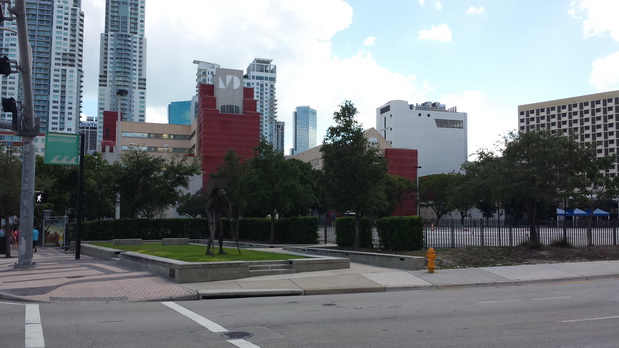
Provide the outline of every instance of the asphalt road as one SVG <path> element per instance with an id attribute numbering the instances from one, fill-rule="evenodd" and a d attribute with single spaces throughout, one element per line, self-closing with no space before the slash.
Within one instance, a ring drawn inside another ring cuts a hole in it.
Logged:
<path id="1" fill-rule="evenodd" d="M 468 288 L 444 290 L 425 290 L 359 294 L 190 301 L 183 302 L 103 303 L 46 303 L 40 304 L 0 302 L 0 347 L 244 347 L 524 347 L 616 347 L 619 340 L 619 279 L 581 282 L 549 283 L 542 285 Z"/>

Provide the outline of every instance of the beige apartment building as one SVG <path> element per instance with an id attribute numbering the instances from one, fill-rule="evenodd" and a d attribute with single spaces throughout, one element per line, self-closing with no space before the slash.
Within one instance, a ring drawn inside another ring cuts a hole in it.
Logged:
<path id="1" fill-rule="evenodd" d="M 545 130 L 554 134 L 561 133 L 567 136 L 572 136 L 574 140 L 582 144 L 597 143 L 596 150 L 597 156 L 617 155 L 619 151 L 619 90 L 613 91 L 523 105 L 518 105 L 519 132 L 526 132 L 534 130 Z M 616 176 L 619 172 L 617 166 L 609 171 L 610 178 Z"/>

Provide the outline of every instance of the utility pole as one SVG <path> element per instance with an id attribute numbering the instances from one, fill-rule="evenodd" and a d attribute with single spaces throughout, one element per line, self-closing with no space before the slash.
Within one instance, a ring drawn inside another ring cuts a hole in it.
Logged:
<path id="1" fill-rule="evenodd" d="M 25 7 L 25 0 L 15 0 L 15 7 L 11 10 L 16 19 L 18 37 L 19 59 L 18 69 L 22 80 L 23 94 L 23 111 L 22 128 L 17 135 L 21 135 L 23 139 L 23 152 L 21 192 L 19 249 L 17 262 L 14 268 L 29 268 L 33 266 L 32 256 L 32 237 L 34 214 L 35 155 L 34 139 L 40 131 L 34 116 L 32 85 L 31 79 L 32 69 L 31 47 L 28 38 L 28 31 Z"/>

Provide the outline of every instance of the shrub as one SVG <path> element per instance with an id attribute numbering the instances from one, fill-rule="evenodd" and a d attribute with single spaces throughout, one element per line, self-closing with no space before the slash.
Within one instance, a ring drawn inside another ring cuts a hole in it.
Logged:
<path id="1" fill-rule="evenodd" d="M 386 217 L 382 218 L 377 221 L 377 228 L 382 248 L 390 250 L 418 250 L 423 249 L 424 245 L 423 224 L 421 217 L 417 216 L 401 216 L 399 217 Z"/>
<path id="2" fill-rule="evenodd" d="M 336 219 L 335 225 L 336 229 L 336 245 L 344 247 L 353 247 L 355 243 L 355 217 L 341 217 Z M 360 242 L 360 248 L 372 248 L 372 222 L 370 218 L 362 217 L 361 221 Z"/>

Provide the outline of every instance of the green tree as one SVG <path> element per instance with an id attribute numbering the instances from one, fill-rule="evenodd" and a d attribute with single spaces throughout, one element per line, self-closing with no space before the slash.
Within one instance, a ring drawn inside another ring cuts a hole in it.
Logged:
<path id="1" fill-rule="evenodd" d="M 121 217 L 136 218 L 134 217 L 150 218 L 162 213 L 166 208 L 177 203 L 182 193 L 180 189 L 188 187 L 190 177 L 199 173 L 199 166 L 185 157 L 176 156 L 167 159 L 152 156 L 144 151 L 126 151 L 121 157 L 121 162 L 115 164 L 114 169 L 116 179 L 117 189 L 120 194 Z"/>
<path id="2" fill-rule="evenodd" d="M 385 193 L 387 200 L 387 204 L 384 210 L 379 213 L 380 216 L 390 216 L 395 210 L 397 208 L 406 202 L 413 200 L 416 189 L 415 183 L 409 179 L 396 175 L 388 174 L 385 183 Z"/>
<path id="3" fill-rule="evenodd" d="M 449 197 L 450 203 L 449 205 L 459 212 L 461 220 L 461 224 L 463 224 L 466 217 L 471 209 L 476 206 L 475 197 L 475 191 L 473 191 L 473 187 L 469 184 L 466 175 L 459 173 L 454 173 L 451 192 Z"/>
<path id="4" fill-rule="evenodd" d="M 224 161 L 216 170 L 212 177 L 214 178 L 225 179 L 227 183 L 227 187 L 226 191 L 228 199 L 230 203 L 231 213 L 230 211 L 231 217 L 234 221 L 234 228 L 236 236 L 238 237 L 239 229 L 240 216 L 247 208 L 247 192 L 245 192 L 242 183 L 242 178 L 247 169 L 248 165 L 233 151 L 229 150 L 224 157 Z M 207 196 L 205 200 L 209 200 Z M 206 208 L 206 202 L 204 206 Z"/>
<path id="5" fill-rule="evenodd" d="M 114 216 L 116 202 L 115 179 L 113 175 L 113 166 L 104 159 L 100 153 L 88 154 L 84 157 L 85 162 L 84 166 L 85 216 L 87 220 L 99 220 L 103 218 L 110 218 Z"/>
<path id="6" fill-rule="evenodd" d="M 324 185 L 328 195 L 328 199 L 334 208 L 342 212 L 351 211 L 355 213 L 355 248 L 359 248 L 359 242 L 362 214 L 373 211 L 377 212 L 384 209 L 387 204 L 387 198 L 385 194 L 385 183 L 387 179 L 387 167 L 379 149 L 369 144 L 360 125 L 355 118 L 358 112 L 353 103 L 346 100 L 334 114 L 335 126 L 329 127 L 321 149 L 323 161 L 323 170 L 325 174 L 325 181 Z"/>
<path id="7" fill-rule="evenodd" d="M 19 148 L 0 144 L 0 220 L 4 219 L 8 225 L 8 217 L 18 215 L 20 210 L 21 182 L 21 162 L 19 158 L 20 153 Z"/>
<path id="8" fill-rule="evenodd" d="M 294 212 L 296 207 L 300 204 L 308 209 L 315 201 L 311 184 L 305 179 L 302 171 L 303 165 L 296 160 L 286 160 L 282 153 L 274 150 L 272 145 L 263 140 L 254 151 L 254 157 L 246 161 L 248 166 L 241 179 L 247 210 L 262 216 L 271 214 L 271 244 L 275 239 L 275 219 L 278 214 L 286 215 Z"/>
<path id="9" fill-rule="evenodd" d="M 437 224 L 443 216 L 455 209 L 451 204 L 451 195 L 455 180 L 455 173 L 449 174 L 435 174 L 421 177 L 419 181 L 419 200 L 422 205 L 430 207 L 437 216 Z"/>
<path id="10" fill-rule="evenodd" d="M 578 190 L 574 194 L 575 199 L 585 202 L 589 209 L 589 213 L 587 217 L 587 245 L 593 246 L 592 233 L 592 227 L 593 213 L 598 203 L 605 201 L 610 200 L 617 196 L 618 192 L 618 177 L 610 178 L 608 175 L 608 171 L 615 166 L 617 160 L 615 156 L 596 157 L 596 146 L 592 143 L 585 151 L 585 171 L 580 174 L 577 178 L 576 183 L 580 185 Z"/>
<path id="11" fill-rule="evenodd" d="M 574 192 L 580 187 L 578 178 L 581 174 L 586 172 L 588 164 L 587 160 L 588 150 L 584 149 L 570 137 L 542 131 L 535 131 L 523 133 L 512 133 L 506 137 L 506 144 L 500 157 L 489 153 L 481 157 L 478 163 L 465 166 L 468 175 L 476 180 L 476 184 L 482 196 L 495 202 L 499 202 L 505 206 L 517 204 L 522 206 L 528 217 L 530 230 L 529 237 L 532 245 L 539 245 L 539 241 L 536 226 L 540 212 L 567 194 Z"/>
<path id="12" fill-rule="evenodd" d="M 206 206 L 208 199 L 208 197 L 203 190 L 199 190 L 193 194 L 189 193 L 180 196 L 178 204 L 176 208 L 177 213 L 182 216 L 187 216 L 193 218 L 206 216 Z"/>

